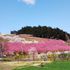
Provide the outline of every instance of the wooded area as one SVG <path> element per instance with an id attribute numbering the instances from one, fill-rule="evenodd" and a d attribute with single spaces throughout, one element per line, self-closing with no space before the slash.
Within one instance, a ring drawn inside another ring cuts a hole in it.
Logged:
<path id="1" fill-rule="evenodd" d="M 36 37 L 46 38 L 55 39 L 60 39 L 66 41 L 69 39 L 70 39 L 70 34 L 58 28 L 54 28 L 45 26 L 36 26 L 30 27 L 32 26 L 25 26 L 27 27 L 23 27 L 19 30 L 17 31 L 13 30 L 15 31 L 11 31 L 11 34 L 30 34 Z"/>

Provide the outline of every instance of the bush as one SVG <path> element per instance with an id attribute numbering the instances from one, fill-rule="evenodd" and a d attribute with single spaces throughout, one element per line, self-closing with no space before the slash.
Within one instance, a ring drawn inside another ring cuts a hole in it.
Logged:
<path id="1" fill-rule="evenodd" d="M 68 54 L 64 53 L 61 54 L 57 57 L 61 60 L 67 60 L 67 58 Z"/>
<path id="2" fill-rule="evenodd" d="M 9 58 L 2 58 L 2 61 L 13 61 Z"/>

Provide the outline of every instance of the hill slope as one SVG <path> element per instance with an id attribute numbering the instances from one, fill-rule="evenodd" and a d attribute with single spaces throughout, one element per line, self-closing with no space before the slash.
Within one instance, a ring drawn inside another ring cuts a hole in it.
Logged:
<path id="1" fill-rule="evenodd" d="M 22 27 L 20 30 L 16 31 L 11 31 L 11 34 L 15 34 L 13 33 L 20 34 L 30 34 L 36 37 L 46 38 L 55 39 L 61 39 L 65 41 L 68 41 L 66 40 L 70 39 L 70 34 L 58 28 L 53 28 L 45 26 L 37 26 L 39 27 L 35 26 L 33 27 L 29 26 L 25 26 L 27 27 Z"/>

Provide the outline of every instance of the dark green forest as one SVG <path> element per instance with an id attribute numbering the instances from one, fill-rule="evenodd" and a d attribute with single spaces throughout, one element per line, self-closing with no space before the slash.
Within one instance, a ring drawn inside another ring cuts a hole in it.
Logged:
<path id="1" fill-rule="evenodd" d="M 30 34 L 36 37 L 46 38 L 55 39 L 60 39 L 66 41 L 69 39 L 70 39 L 70 34 L 58 28 L 54 28 L 45 26 L 32 26 L 34 27 L 30 26 L 25 26 L 27 27 L 23 27 L 17 31 L 15 30 L 11 31 L 11 34 Z"/>

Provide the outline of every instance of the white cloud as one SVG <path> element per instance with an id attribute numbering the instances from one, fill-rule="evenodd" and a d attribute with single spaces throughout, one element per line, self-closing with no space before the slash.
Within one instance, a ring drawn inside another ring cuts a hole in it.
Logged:
<path id="1" fill-rule="evenodd" d="M 18 0 L 20 1 L 29 5 L 29 4 L 34 5 L 36 2 L 36 0 Z"/>

